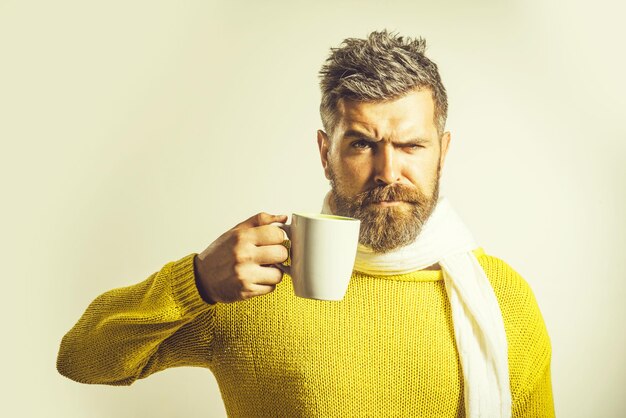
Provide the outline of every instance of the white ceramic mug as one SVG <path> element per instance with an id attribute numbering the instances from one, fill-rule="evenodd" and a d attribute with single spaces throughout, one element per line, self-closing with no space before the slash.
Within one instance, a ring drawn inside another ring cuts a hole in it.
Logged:
<path id="1" fill-rule="evenodd" d="M 356 256 L 360 226 L 360 220 L 352 218 L 325 214 L 303 213 L 293 213 L 291 223 L 278 225 L 285 231 L 290 241 L 291 266 L 277 264 L 276 266 L 291 276 L 295 294 L 301 297 L 312 299 L 341 301 L 346 293 L 352 273 Z"/>

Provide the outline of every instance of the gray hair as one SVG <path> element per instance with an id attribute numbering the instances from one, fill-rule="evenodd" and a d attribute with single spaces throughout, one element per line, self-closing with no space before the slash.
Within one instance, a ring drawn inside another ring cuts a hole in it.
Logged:
<path id="1" fill-rule="evenodd" d="M 425 56 L 426 42 L 423 38 L 406 38 L 384 31 L 370 33 L 366 39 L 346 38 L 338 48 L 331 48 L 331 53 L 319 72 L 322 97 L 320 107 L 320 114 L 325 131 L 331 136 L 337 124 L 337 104 L 340 99 L 363 101 L 378 101 L 398 98 L 413 89 L 429 89 L 433 97 L 434 107 L 434 119 L 440 138 L 444 131 L 447 115 L 447 95 L 438 72 L 437 65 Z"/>

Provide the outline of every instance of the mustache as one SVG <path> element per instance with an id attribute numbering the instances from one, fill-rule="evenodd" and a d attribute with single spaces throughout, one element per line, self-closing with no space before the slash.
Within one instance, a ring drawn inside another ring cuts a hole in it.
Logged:
<path id="1" fill-rule="evenodd" d="M 410 188 L 406 186 L 390 185 L 387 186 L 377 187 L 358 194 L 354 198 L 355 201 L 362 205 L 366 205 L 383 201 L 403 201 L 411 203 L 418 203 L 422 202 L 421 195 L 418 190 Z"/>

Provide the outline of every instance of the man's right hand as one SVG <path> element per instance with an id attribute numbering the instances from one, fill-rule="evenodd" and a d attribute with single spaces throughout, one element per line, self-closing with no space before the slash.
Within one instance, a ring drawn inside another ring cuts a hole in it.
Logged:
<path id="1" fill-rule="evenodd" d="M 270 265 L 283 262 L 288 259 L 288 250 L 282 245 L 285 235 L 282 229 L 277 226 L 269 224 L 276 222 L 285 223 L 288 215 L 271 215 L 263 212 L 255 215 L 234 227 L 220 236 L 201 253 L 194 257 L 194 267 L 196 274 L 196 284 L 203 299 L 209 303 L 241 301 L 272 292 L 282 280 L 283 272 L 278 268 Z"/>

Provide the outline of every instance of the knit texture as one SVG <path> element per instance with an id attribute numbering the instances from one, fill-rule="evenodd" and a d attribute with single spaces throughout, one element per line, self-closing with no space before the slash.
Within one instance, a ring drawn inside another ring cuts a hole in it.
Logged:
<path id="1" fill-rule="evenodd" d="M 202 300 L 195 285 L 193 253 L 166 265 L 142 282 L 132 286 L 110 290 L 94 300 L 77 323 L 63 338 L 57 360 L 57 368 L 61 374 L 81 383 L 126 385 L 169 367 L 196 366 L 209 368 L 217 380 L 228 416 L 237 417 L 349 417 L 399 416 L 410 417 L 464 417 L 463 382 L 449 306 L 441 270 L 423 270 L 396 276 L 372 276 L 354 272 L 344 301 L 319 301 L 295 297 L 289 275 L 285 275 L 273 293 L 235 303 L 209 305 Z M 550 370 L 551 345 L 543 319 L 532 291 L 526 281 L 506 263 L 477 249 L 474 253 L 492 285 L 502 312 L 507 339 L 513 417 L 554 417 Z"/>

